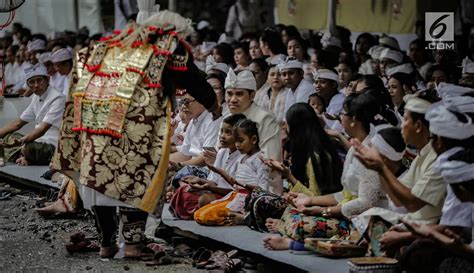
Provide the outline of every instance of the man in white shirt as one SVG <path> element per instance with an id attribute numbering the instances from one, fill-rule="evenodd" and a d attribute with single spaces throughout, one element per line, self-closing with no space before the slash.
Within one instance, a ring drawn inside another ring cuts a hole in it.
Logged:
<path id="1" fill-rule="evenodd" d="M 20 95 L 29 97 L 32 93 L 32 90 L 27 86 L 26 82 L 25 73 L 24 71 L 33 65 L 37 64 L 38 60 L 36 57 L 37 54 L 42 53 L 46 49 L 46 45 L 44 40 L 40 39 L 35 39 L 28 42 L 26 49 L 26 57 L 24 61 L 21 66 L 22 72 L 17 75 L 17 80 L 14 86 L 12 87 L 11 92 L 15 94 L 20 94 Z"/>
<path id="2" fill-rule="evenodd" d="M 230 114 L 243 114 L 249 119 L 257 123 L 260 142 L 259 144 L 260 148 L 264 153 L 266 158 L 281 160 L 281 134 L 280 127 L 273 115 L 256 105 L 253 101 L 255 94 L 256 86 L 256 82 L 252 72 L 245 70 L 236 75 L 233 70 L 229 70 L 225 83 L 226 95 L 226 100 Z M 283 188 L 281 181 L 275 174 L 271 174 L 270 191 L 277 193 L 281 193 Z"/>
<path id="3" fill-rule="evenodd" d="M 34 95 L 29 106 L 24 111 L 19 118 L 0 129 L 0 158 L 3 153 L 7 154 L 10 149 L 10 156 L 7 160 L 14 161 L 20 165 L 47 165 L 51 159 L 58 141 L 60 126 L 64 109 L 65 99 L 62 94 L 49 85 L 49 79 L 46 68 L 41 64 L 37 64 L 26 70 L 25 70 L 27 86 L 32 90 Z M 35 122 L 35 129 L 25 136 L 18 138 L 10 136 L 29 122 Z M 21 155 L 17 154 L 21 151 Z M 12 149 L 15 152 L 11 153 Z"/>
<path id="4" fill-rule="evenodd" d="M 62 48 L 55 51 L 51 54 L 51 61 L 53 64 L 56 71 L 59 75 L 59 77 L 56 77 L 55 81 L 53 85 L 61 91 L 67 100 L 69 94 L 69 90 L 70 84 L 72 77 L 72 71 L 73 65 L 72 54 L 70 50 L 66 48 Z"/>
<path id="5" fill-rule="evenodd" d="M 206 110 L 204 106 L 198 102 L 195 98 L 190 95 L 184 90 L 178 90 L 177 93 L 178 98 L 177 100 L 180 111 L 183 111 L 187 116 L 191 118 L 182 145 L 170 155 L 170 162 L 177 163 L 180 165 L 187 165 L 204 166 L 203 147 L 215 147 L 217 143 L 219 127 L 222 119 L 222 116 L 214 121 L 212 114 Z"/>
<path id="6" fill-rule="evenodd" d="M 285 114 L 293 104 L 301 102 L 308 103 L 309 97 L 312 94 L 316 92 L 313 86 L 310 81 L 304 79 L 304 73 L 303 66 L 302 62 L 290 57 L 288 57 L 285 62 L 278 65 L 281 74 L 282 80 L 284 84 L 289 91 L 286 96 L 285 105 Z"/>

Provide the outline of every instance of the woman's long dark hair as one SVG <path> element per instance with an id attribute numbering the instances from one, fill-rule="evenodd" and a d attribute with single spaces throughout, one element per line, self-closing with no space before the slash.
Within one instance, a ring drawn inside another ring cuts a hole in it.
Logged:
<path id="1" fill-rule="evenodd" d="M 326 133 L 320 123 L 317 116 L 312 108 L 306 103 L 296 103 L 288 109 L 286 116 L 289 132 L 291 160 L 291 171 L 295 178 L 308 187 L 309 179 L 306 173 L 306 167 L 308 159 L 311 158 L 313 168 L 318 186 L 322 194 L 327 194 L 336 192 L 342 189 L 340 181 L 343 165 L 338 156 L 335 145 Z"/>

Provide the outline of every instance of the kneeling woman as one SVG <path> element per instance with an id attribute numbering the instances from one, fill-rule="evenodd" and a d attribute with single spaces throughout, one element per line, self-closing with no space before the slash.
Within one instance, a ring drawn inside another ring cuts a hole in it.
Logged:
<path id="1" fill-rule="evenodd" d="M 238 162 L 237 169 L 234 177 L 230 176 L 227 172 L 222 169 L 216 168 L 213 166 L 207 166 L 213 171 L 219 174 L 230 184 L 234 186 L 234 191 L 220 199 L 213 202 L 201 208 L 194 213 L 194 218 L 199 224 L 206 225 L 235 225 L 243 223 L 244 201 L 248 193 L 256 188 L 260 188 L 267 191 L 269 187 L 269 169 L 260 158 L 264 155 L 258 146 L 259 140 L 257 124 L 249 119 L 238 122 L 233 129 L 235 145 L 242 155 Z"/>
<path id="2" fill-rule="evenodd" d="M 355 216 L 374 206 L 387 206 L 387 200 L 381 186 L 379 177 L 377 173 L 364 167 L 354 156 L 354 150 L 352 147 L 348 152 L 344 164 L 341 180 L 343 187 L 342 191 L 334 194 L 312 197 L 302 193 L 290 193 L 290 202 L 292 206 L 288 207 L 280 220 L 267 219 L 267 227 L 270 231 L 277 232 L 284 236 L 267 236 L 264 240 L 264 246 L 268 249 L 282 250 L 289 249 L 292 241 L 303 242 L 305 238 L 315 237 L 326 238 L 334 236 L 347 237 L 350 232 L 350 224 L 348 218 Z M 363 143 L 368 144 L 373 134 L 371 126 L 378 112 L 379 106 L 374 97 L 369 94 L 354 94 L 346 98 L 340 117 L 344 129 L 352 138 L 356 138 Z"/>

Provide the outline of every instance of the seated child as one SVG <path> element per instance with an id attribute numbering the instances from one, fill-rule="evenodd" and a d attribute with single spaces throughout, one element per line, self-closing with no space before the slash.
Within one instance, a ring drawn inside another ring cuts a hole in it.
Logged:
<path id="1" fill-rule="evenodd" d="M 180 182 L 180 186 L 173 195 L 171 202 L 170 209 L 175 216 L 187 220 L 193 218 L 193 214 L 197 209 L 206 205 L 212 201 L 221 197 L 232 191 L 232 185 L 228 184 L 221 176 L 214 172 L 210 172 L 206 180 L 194 175 L 183 177 Z M 230 175 L 234 175 L 236 171 L 238 160 L 241 155 L 237 150 L 234 143 L 233 126 L 238 122 L 245 119 L 244 114 L 235 114 L 224 119 L 220 131 L 219 140 L 220 148 L 216 156 L 214 151 L 204 151 L 206 164 L 212 165 L 216 168 L 224 169 Z M 213 155 L 215 155 L 215 160 L 212 164 Z"/>
<path id="2" fill-rule="evenodd" d="M 234 186 L 235 190 L 231 192 L 224 197 L 209 204 L 197 210 L 194 214 L 194 218 L 199 224 L 206 225 L 234 225 L 243 224 L 244 214 L 244 202 L 247 194 L 257 187 L 268 191 L 269 185 L 269 169 L 260 158 L 263 154 L 259 147 L 259 137 L 256 123 L 248 119 L 239 121 L 235 126 L 233 130 L 235 145 L 238 150 L 242 154 L 238 162 L 237 169 L 234 176 L 232 176 L 224 170 L 213 166 L 208 166 L 211 170 L 221 175 L 230 185 Z"/>

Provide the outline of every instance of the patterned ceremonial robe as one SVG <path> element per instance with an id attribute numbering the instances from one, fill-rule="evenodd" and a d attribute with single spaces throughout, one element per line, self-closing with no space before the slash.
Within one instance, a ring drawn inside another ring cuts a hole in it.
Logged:
<path id="1" fill-rule="evenodd" d="M 55 168 L 73 177 L 73 172 L 79 172 L 79 183 L 107 196 L 150 213 L 154 212 L 164 188 L 170 149 L 170 118 L 175 82 L 184 88 L 209 110 L 215 103 L 215 94 L 193 64 L 192 59 L 186 45 L 170 25 L 164 29 L 152 26 L 141 26 L 132 23 L 121 32 L 102 39 L 87 59 L 86 63 L 76 62 L 77 82 L 72 85 L 69 100 L 66 105 L 58 148 L 53 163 Z"/>

